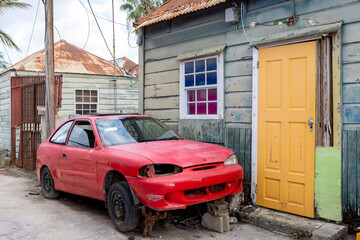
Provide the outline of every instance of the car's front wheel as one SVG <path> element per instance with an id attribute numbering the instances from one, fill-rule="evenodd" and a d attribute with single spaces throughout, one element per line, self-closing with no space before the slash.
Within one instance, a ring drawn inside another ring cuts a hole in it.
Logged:
<path id="1" fill-rule="evenodd" d="M 51 199 L 55 199 L 59 197 L 60 196 L 60 192 L 56 190 L 55 191 L 55 187 L 53 179 L 49 169 L 46 167 L 42 170 L 41 177 L 41 182 L 43 194 L 45 198 Z"/>
<path id="2" fill-rule="evenodd" d="M 140 212 L 138 208 L 134 203 L 134 202 L 129 185 L 125 182 L 120 182 L 113 184 L 110 188 L 108 195 L 107 202 L 108 209 L 110 217 L 117 230 L 121 232 L 125 232 L 130 231 L 136 228 L 139 222 L 140 218 Z"/>

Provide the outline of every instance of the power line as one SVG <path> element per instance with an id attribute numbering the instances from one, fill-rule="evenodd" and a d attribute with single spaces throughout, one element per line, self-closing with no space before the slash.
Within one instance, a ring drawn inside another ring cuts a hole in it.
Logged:
<path id="1" fill-rule="evenodd" d="M 109 19 L 96 15 L 95 15 L 96 17 L 109 22 L 113 23 L 113 21 Z M 132 26 L 125 24 L 117 22 L 114 21 L 114 23 L 119 25 L 128 27 L 132 27 Z M 93 13 L 86 8 L 81 1 L 82 0 L 79 0 L 80 2 L 84 7 L 87 12 L 93 14 Z"/>
<path id="2" fill-rule="evenodd" d="M 98 22 L 95 14 L 91 5 L 90 1 L 88 0 L 87 1 L 89 6 L 92 14 L 94 18 L 98 28 L 101 34 L 107 48 L 112 58 L 113 58 L 113 55 L 107 43 L 103 33 L 100 26 Z M 119 66 L 117 62 L 118 61 L 115 61 L 116 65 L 123 74 L 124 72 L 125 71 L 121 68 Z M 133 84 L 132 80 L 130 79 L 131 84 Z"/>
<path id="3" fill-rule="evenodd" d="M 40 2 L 40 0 L 39 0 L 37 6 L 37 8 L 34 21 L 31 34 L 30 37 L 27 49 L 25 57 L 29 56 L 28 55 L 29 48 L 31 43 L 34 30 L 37 18 L 39 8 Z"/>
<path id="4" fill-rule="evenodd" d="M 83 3 L 81 3 L 83 2 L 79 0 L 79 1 L 82 5 L 85 10 L 87 15 L 88 25 L 88 31 L 87 38 L 83 47 L 82 50 L 84 50 L 85 46 L 86 46 L 89 39 L 90 31 L 90 24 L 89 13 L 87 9 Z"/>
<path id="5" fill-rule="evenodd" d="M 10 57 L 6 48 L 5 44 L 1 41 L 7 56 L 9 60 L 11 67 L 13 65 Z"/>

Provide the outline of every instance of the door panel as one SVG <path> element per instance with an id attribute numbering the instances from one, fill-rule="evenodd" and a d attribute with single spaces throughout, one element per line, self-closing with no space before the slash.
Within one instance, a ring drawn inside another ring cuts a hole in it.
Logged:
<path id="1" fill-rule="evenodd" d="M 301 43 L 263 49 L 259 49 L 259 70 L 258 125 L 258 169 L 257 204 L 262 206 L 314 218 L 314 179 L 315 137 L 315 124 L 311 132 L 308 121 L 311 117 L 315 120 L 315 93 L 316 71 L 316 42 Z"/>

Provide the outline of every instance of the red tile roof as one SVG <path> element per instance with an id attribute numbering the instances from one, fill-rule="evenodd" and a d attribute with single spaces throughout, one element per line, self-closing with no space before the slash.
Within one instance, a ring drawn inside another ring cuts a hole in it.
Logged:
<path id="1" fill-rule="evenodd" d="M 60 40 L 54 44 L 54 48 L 55 70 L 56 73 L 74 73 L 79 74 L 102 75 L 114 75 L 114 67 L 112 63 L 78 47 L 69 43 L 64 40 Z M 0 73 L 1 74 L 8 71 L 12 69 L 23 71 L 45 72 L 45 50 L 43 49 L 37 52 L 36 52 L 22 60 L 2 71 Z M 118 76 L 122 76 L 127 75 L 122 69 L 117 68 L 116 72 Z"/>
<path id="2" fill-rule="evenodd" d="M 134 22 L 136 29 L 138 29 L 162 21 L 170 20 L 179 16 L 214 6 L 221 3 L 226 2 L 226 0 L 169 0 L 168 2 L 157 8 L 155 10 L 143 17 Z"/>

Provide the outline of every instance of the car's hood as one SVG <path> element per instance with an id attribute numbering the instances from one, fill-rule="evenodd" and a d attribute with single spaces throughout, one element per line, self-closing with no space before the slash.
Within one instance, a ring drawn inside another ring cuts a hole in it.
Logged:
<path id="1" fill-rule="evenodd" d="M 205 164 L 219 162 L 224 162 L 233 152 L 229 149 L 222 147 L 218 145 L 199 142 L 187 140 L 166 140 L 164 141 L 156 141 L 122 145 L 117 146 L 113 146 L 110 148 L 134 153 L 145 157 L 155 163 L 169 163 L 177 165 L 183 167 L 188 167 L 192 166 Z"/>

